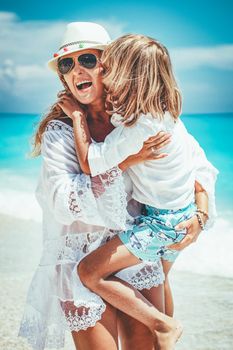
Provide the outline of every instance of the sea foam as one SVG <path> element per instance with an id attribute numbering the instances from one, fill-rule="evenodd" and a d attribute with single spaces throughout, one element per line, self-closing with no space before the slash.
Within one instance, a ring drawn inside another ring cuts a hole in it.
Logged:
<path id="1" fill-rule="evenodd" d="M 176 270 L 187 271 L 203 274 L 220 276 L 225 277 L 233 277 L 233 256 L 232 252 L 233 242 L 233 231 L 232 220 L 229 218 L 224 219 L 219 215 L 214 225 L 210 230 L 201 232 L 197 241 L 182 251 L 180 255 L 175 263 L 174 267 Z"/>
<path id="2" fill-rule="evenodd" d="M 0 213 L 16 218 L 41 222 L 41 210 L 36 200 L 35 195 L 35 190 L 37 181 L 37 177 L 28 176 L 17 174 L 17 171 L 13 172 L 8 170 L 1 170 L 0 173 L 1 180 L 0 187 Z"/>

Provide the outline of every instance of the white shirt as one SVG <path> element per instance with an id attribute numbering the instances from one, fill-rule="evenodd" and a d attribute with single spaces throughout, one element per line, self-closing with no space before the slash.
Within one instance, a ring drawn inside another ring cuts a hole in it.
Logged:
<path id="1" fill-rule="evenodd" d="M 161 130 L 169 132 L 172 134 L 171 142 L 160 151 L 168 153 L 167 157 L 157 160 L 147 161 L 128 168 L 128 172 L 133 184 L 133 190 L 132 197 L 139 202 L 159 208 L 168 209 L 178 209 L 183 208 L 194 200 L 194 182 L 199 178 L 201 185 L 204 181 L 204 188 L 209 187 L 204 179 L 211 177 L 208 181 L 212 183 L 212 193 L 214 187 L 217 171 L 208 161 L 203 151 L 197 142 L 187 131 L 180 119 L 175 122 L 173 118 L 169 113 L 165 113 L 164 118 L 160 120 L 151 116 L 150 114 L 142 115 L 133 126 L 126 126 L 122 123 L 111 132 L 102 143 L 92 143 L 89 149 L 88 158 L 92 176 L 102 173 L 125 160 L 128 156 L 136 153 L 142 148 L 143 142 Z"/>
<path id="2" fill-rule="evenodd" d="M 77 274 L 77 263 L 85 256 L 115 236 L 118 232 L 114 228 L 124 228 L 126 211 L 125 188 L 121 171 L 116 168 L 100 176 L 93 178 L 82 173 L 76 155 L 73 128 L 58 120 L 54 120 L 49 122 L 43 135 L 41 153 L 43 161 L 42 170 L 37 190 L 37 196 L 43 212 L 43 250 L 39 265 L 33 277 L 28 293 L 27 302 L 22 320 L 19 334 L 27 339 L 34 349 L 43 350 L 48 347 L 60 349 L 64 347 L 65 330 L 69 327 L 70 331 L 85 330 L 100 320 L 105 309 L 104 301 L 97 294 L 93 293 L 82 285 Z M 117 276 L 139 289 L 150 288 L 163 283 L 163 273 L 161 263 L 148 263 L 144 262 L 118 272 Z M 75 308 L 73 303 L 81 306 Z M 68 323 L 65 322 L 65 315 Z"/>

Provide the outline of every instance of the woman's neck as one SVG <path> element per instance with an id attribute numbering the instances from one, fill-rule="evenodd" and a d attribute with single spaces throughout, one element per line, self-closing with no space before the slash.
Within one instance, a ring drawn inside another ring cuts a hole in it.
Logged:
<path id="1" fill-rule="evenodd" d="M 87 105 L 87 111 L 88 121 L 92 123 L 104 123 L 108 124 L 109 122 L 109 115 L 106 113 L 105 108 L 105 104 L 103 100 L 100 100 L 95 103 Z"/>
<path id="2" fill-rule="evenodd" d="M 87 121 L 89 129 L 92 139 L 93 139 L 98 142 L 103 142 L 105 138 L 114 128 L 111 122 L 110 121 L 110 117 L 108 113 L 106 113 L 105 109 L 105 105 L 106 104 L 103 103 L 99 104 L 91 104 L 87 106 Z"/>

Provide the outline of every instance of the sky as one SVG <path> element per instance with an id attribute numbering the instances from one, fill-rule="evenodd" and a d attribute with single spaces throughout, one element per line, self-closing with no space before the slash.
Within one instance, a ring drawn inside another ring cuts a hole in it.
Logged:
<path id="1" fill-rule="evenodd" d="M 169 49 L 176 77 L 183 96 L 183 113 L 208 113 L 233 112 L 233 29 L 232 23 L 233 2 L 228 0 L 216 1 L 184 0 L 170 1 L 166 0 L 156 1 L 127 1 L 119 0 L 114 3 L 109 1 L 51 0 L 43 1 L 17 0 L 0 0 L 0 112 L 29 113 L 44 113 L 56 99 L 56 95 L 61 86 L 56 74 L 49 71 L 46 64 L 60 45 L 61 38 L 67 23 L 75 21 L 92 21 L 103 25 L 109 32 L 113 39 L 127 33 L 138 33 L 151 36 L 159 40 Z"/>

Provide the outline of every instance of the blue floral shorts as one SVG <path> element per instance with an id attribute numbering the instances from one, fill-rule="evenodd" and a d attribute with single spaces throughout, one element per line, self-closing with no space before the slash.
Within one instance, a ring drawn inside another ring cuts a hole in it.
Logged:
<path id="1" fill-rule="evenodd" d="M 168 249 L 167 246 L 181 241 L 184 237 L 186 233 L 186 229 L 176 231 L 174 227 L 181 222 L 189 219 L 195 215 L 196 209 L 196 205 L 192 203 L 185 208 L 177 210 L 158 209 L 147 205 L 145 207 L 146 211 L 146 215 L 142 215 L 137 218 L 135 224 L 131 230 L 120 232 L 119 237 L 123 243 L 131 253 L 138 257 L 141 260 L 154 262 L 162 258 L 173 263 L 179 254 L 179 251 Z"/>

